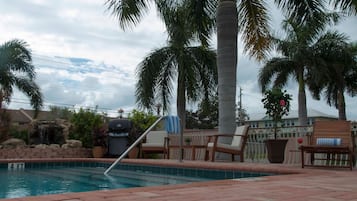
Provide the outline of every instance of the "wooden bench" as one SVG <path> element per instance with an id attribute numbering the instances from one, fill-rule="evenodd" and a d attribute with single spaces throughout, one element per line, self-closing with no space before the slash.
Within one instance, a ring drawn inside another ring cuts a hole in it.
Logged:
<path id="1" fill-rule="evenodd" d="M 306 166 L 341 167 L 350 168 L 351 171 L 354 164 L 354 150 L 355 146 L 351 131 L 351 125 L 349 121 L 335 120 L 337 121 L 315 121 L 313 128 L 313 133 L 310 140 L 309 144 L 300 146 L 302 167 L 303 168 Z M 304 158 L 305 154 L 310 154 L 310 164 L 305 164 Z M 317 159 L 326 163 L 322 165 L 318 165 L 314 164 Z M 340 156 L 344 154 L 347 155 L 347 160 Z M 320 157 L 315 157 L 315 154 L 320 154 Z"/>

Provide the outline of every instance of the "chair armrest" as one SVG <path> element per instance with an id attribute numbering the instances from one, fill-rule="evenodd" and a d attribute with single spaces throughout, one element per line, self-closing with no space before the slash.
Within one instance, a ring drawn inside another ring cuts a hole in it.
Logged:
<path id="1" fill-rule="evenodd" d="M 208 136 L 209 138 L 208 142 L 210 142 L 210 139 L 214 138 L 225 137 L 229 137 L 240 136 L 244 138 L 248 137 L 246 136 L 248 135 L 236 134 L 219 134 L 215 135 L 212 135 Z"/>
<path id="2" fill-rule="evenodd" d="M 217 143 L 219 137 L 224 137 L 229 138 L 227 137 L 233 138 L 235 136 L 242 136 L 243 138 L 243 135 L 239 135 L 225 134 L 217 134 L 215 135 L 210 135 L 209 134 L 207 143 L 212 142 L 214 142 L 214 144 L 218 144 Z"/>

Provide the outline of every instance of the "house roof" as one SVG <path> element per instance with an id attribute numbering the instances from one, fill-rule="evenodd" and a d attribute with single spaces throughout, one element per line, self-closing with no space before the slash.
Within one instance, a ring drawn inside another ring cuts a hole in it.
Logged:
<path id="1" fill-rule="evenodd" d="M 23 123 L 27 123 L 31 122 L 31 119 L 34 118 L 34 114 L 35 114 L 34 110 L 20 109 L 18 110 L 8 109 L 5 111 L 9 113 L 11 117 L 11 121 L 14 122 Z M 47 111 L 39 111 L 38 115 L 36 119 L 39 120 L 55 120 L 56 118 L 51 112 Z"/>
<path id="2" fill-rule="evenodd" d="M 308 117 L 321 117 L 337 119 L 338 118 L 337 116 L 329 115 L 325 113 L 312 109 L 308 109 L 307 114 Z M 254 121 L 269 120 L 269 117 L 264 113 L 254 113 L 250 115 L 249 114 L 250 118 L 248 121 Z M 283 119 L 297 119 L 298 117 L 298 111 L 296 110 L 291 110 L 288 115 L 283 117 Z"/>

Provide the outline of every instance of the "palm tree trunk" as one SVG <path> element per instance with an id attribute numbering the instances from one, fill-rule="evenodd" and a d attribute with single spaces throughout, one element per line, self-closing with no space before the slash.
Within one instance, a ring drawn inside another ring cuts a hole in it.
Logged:
<path id="1" fill-rule="evenodd" d="M 217 13 L 217 57 L 218 79 L 219 110 L 219 134 L 227 134 L 234 133 L 236 126 L 236 104 L 235 106 L 236 92 L 237 56 L 237 35 L 238 31 L 237 12 L 236 2 L 233 0 L 228 1 L 220 0 L 218 4 Z"/>
<path id="2" fill-rule="evenodd" d="M 0 90 L 0 109 L 2 109 L 3 97 L 3 93 L 1 89 Z"/>
<path id="3" fill-rule="evenodd" d="M 183 131 L 185 127 L 186 121 L 186 117 L 185 113 L 186 107 L 186 102 L 185 85 L 183 71 L 179 70 L 178 75 L 177 101 L 177 114 L 181 121 L 181 131 Z M 179 69 L 181 68 L 180 66 Z"/>
<path id="4" fill-rule="evenodd" d="M 338 90 L 337 97 L 338 110 L 339 120 L 344 120 L 348 119 L 346 117 L 346 111 L 345 100 L 343 92 L 343 90 Z"/>
<path id="5" fill-rule="evenodd" d="M 178 75 L 177 102 L 177 114 L 181 121 L 180 136 L 180 159 L 179 157 L 180 162 L 182 162 L 184 153 L 182 146 L 183 146 L 183 133 L 186 126 L 186 113 L 185 115 L 186 107 L 186 102 L 185 83 L 185 78 L 183 69 L 183 65 L 179 65 L 178 68 Z"/>
<path id="6" fill-rule="evenodd" d="M 308 124 L 307 111 L 306 98 L 305 87 L 305 83 L 303 75 L 303 69 L 301 69 L 299 73 L 298 71 L 299 88 L 298 95 L 298 112 L 299 126 L 305 126 Z"/>

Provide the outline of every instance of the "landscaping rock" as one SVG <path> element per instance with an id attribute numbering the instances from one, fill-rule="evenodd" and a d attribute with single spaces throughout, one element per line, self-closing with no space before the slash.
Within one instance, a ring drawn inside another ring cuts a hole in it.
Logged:
<path id="1" fill-rule="evenodd" d="M 42 149 L 48 148 L 48 145 L 44 144 L 39 144 L 34 146 L 36 147 L 34 148 L 44 148 Z"/>
<path id="2" fill-rule="evenodd" d="M 62 148 L 81 148 L 82 146 L 82 142 L 78 140 L 66 140 L 66 144 L 64 144 L 63 143 Z"/>
<path id="3" fill-rule="evenodd" d="M 49 147 L 52 148 L 60 148 L 60 145 L 58 144 L 50 144 Z"/>
<path id="4" fill-rule="evenodd" d="M 24 140 L 15 138 L 11 138 L 7 140 L 0 144 L 5 148 L 11 148 L 20 147 L 24 147 L 26 144 Z"/>

